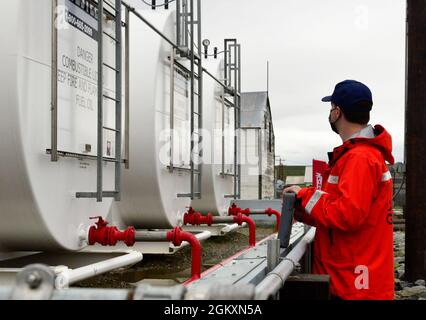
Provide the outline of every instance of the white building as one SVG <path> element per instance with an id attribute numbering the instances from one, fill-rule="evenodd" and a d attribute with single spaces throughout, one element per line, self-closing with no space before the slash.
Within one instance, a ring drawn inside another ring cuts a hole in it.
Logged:
<path id="1" fill-rule="evenodd" d="M 241 199 L 274 199 L 274 173 L 275 141 L 269 97 L 267 92 L 247 92 L 242 94 L 241 107 Z"/>

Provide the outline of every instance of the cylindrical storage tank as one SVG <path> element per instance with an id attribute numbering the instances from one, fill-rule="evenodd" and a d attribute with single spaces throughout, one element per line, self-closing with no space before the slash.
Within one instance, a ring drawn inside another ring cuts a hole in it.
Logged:
<path id="1" fill-rule="evenodd" d="M 214 215 L 226 215 L 231 201 L 229 196 L 233 194 L 234 180 L 234 140 L 235 124 L 234 109 L 224 94 L 224 87 L 217 81 L 222 81 L 224 76 L 224 64 L 223 60 L 215 60 L 210 58 L 203 61 L 203 66 L 208 72 L 203 72 L 203 153 L 202 176 L 202 199 L 197 199 L 192 201 L 191 206 L 197 211 L 204 213 L 210 212 Z"/>
<path id="2" fill-rule="evenodd" d="M 82 248 L 81 234 L 92 222 L 90 216 L 106 216 L 113 200 L 107 199 L 99 203 L 94 199 L 76 199 L 76 192 L 96 192 L 96 160 L 77 155 L 96 156 L 97 152 L 97 21 L 94 10 L 87 12 L 68 0 L 58 0 L 57 14 L 58 48 L 58 95 L 57 102 L 58 110 L 57 133 L 58 149 L 76 157 L 59 157 L 58 162 L 52 162 L 47 150 L 51 148 L 52 68 L 52 0 L 16 0 L 2 2 L 5 14 L 0 23 L 0 83 L 1 112 L 0 120 L 0 251 L 19 250 L 78 250 Z M 114 190 L 114 166 L 112 162 L 105 161 L 103 169 L 104 190 Z M 104 61 L 114 64 L 115 49 L 113 42 L 104 39 Z M 106 73 L 104 77 L 104 92 L 114 95 L 114 76 Z M 113 107 L 105 101 L 104 124 L 109 125 L 115 121 Z M 114 22 L 104 20 L 105 32 L 114 33 Z M 80 29 L 71 24 L 78 20 L 85 28 Z M 114 150 L 104 150 L 105 156 L 112 156 Z M 106 134 L 105 138 L 114 146 L 114 140 Z"/>
<path id="3" fill-rule="evenodd" d="M 190 204 L 190 198 L 181 196 L 190 193 L 190 165 L 190 80 L 187 74 L 176 66 L 174 72 L 173 91 L 172 91 L 171 78 L 170 56 L 172 52 L 172 46 L 134 15 L 130 13 L 130 65 L 129 150 L 129 169 L 123 170 L 122 183 L 122 200 L 113 204 L 111 213 L 114 221 L 141 229 L 158 228 L 168 228 L 182 224 L 182 218 L 186 209 Z M 176 15 L 175 11 L 157 10 L 140 10 L 140 14 L 171 40 L 175 43 Z M 170 118 L 171 110 L 170 93 L 174 92 L 173 115 L 174 136 L 173 140 L 174 170 L 170 172 Z M 181 59 L 183 65 L 187 59 Z"/>

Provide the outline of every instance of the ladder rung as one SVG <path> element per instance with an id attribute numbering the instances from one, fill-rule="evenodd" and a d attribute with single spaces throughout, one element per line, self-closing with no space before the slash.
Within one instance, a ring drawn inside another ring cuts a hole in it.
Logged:
<path id="1" fill-rule="evenodd" d="M 118 73 L 121 72 L 119 70 L 106 63 L 103 63 L 103 65 L 112 70 Z"/>
<path id="2" fill-rule="evenodd" d="M 191 193 L 187 193 L 189 194 L 178 194 L 177 197 L 181 198 L 186 197 L 190 197 L 192 196 Z M 194 192 L 193 196 L 199 196 L 202 194 L 199 192 Z"/>
<path id="3" fill-rule="evenodd" d="M 117 103 L 121 101 L 114 98 L 104 94 L 103 97 L 110 100 L 117 102 Z"/>
<path id="4" fill-rule="evenodd" d="M 120 131 L 116 129 L 104 126 L 103 125 L 103 129 L 110 131 L 117 132 L 115 133 L 120 133 Z"/>
<path id="5" fill-rule="evenodd" d="M 108 1 L 104 1 L 106 0 L 102 1 L 109 6 L 109 7 L 115 11 L 116 11 L 115 6 L 111 3 Z"/>
<path id="6" fill-rule="evenodd" d="M 76 195 L 77 198 L 97 198 L 97 193 L 95 192 L 77 192 Z M 102 193 L 102 197 L 108 198 L 112 198 L 119 194 L 117 191 L 103 191 Z"/>
<path id="7" fill-rule="evenodd" d="M 118 44 L 120 43 L 117 39 L 108 33 L 104 31 L 103 34 L 107 36 Z"/>

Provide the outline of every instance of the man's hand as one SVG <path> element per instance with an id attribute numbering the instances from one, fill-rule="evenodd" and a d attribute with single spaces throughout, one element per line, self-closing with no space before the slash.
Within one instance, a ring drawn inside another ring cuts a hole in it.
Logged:
<path id="1" fill-rule="evenodd" d="M 297 196 L 297 194 L 301 189 L 302 188 L 296 185 L 294 185 L 289 187 L 288 187 L 283 190 L 283 196 L 285 192 L 286 193 L 295 193 Z"/>

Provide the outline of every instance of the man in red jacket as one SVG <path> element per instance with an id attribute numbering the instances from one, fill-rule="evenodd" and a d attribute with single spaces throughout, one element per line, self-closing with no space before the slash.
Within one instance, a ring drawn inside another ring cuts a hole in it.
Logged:
<path id="1" fill-rule="evenodd" d="M 331 279 L 331 292 L 334 297 L 342 299 L 394 299 L 393 236 L 392 213 L 392 181 L 386 163 L 394 164 L 391 136 L 380 124 L 373 127 L 368 124 L 373 103 L 371 91 L 362 83 L 350 79 L 336 85 L 333 95 L 321 99 L 325 102 L 331 102 L 329 121 L 333 131 L 340 135 L 343 144 L 330 153 L 328 167 L 325 172 L 323 190 L 291 186 L 283 191 L 296 193 L 299 204 L 296 214 L 298 220 L 316 227 L 314 246 L 313 272 L 317 274 L 329 274 Z"/>

